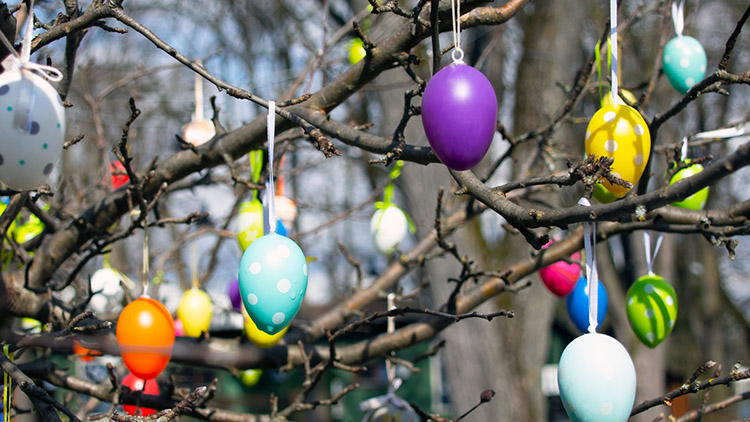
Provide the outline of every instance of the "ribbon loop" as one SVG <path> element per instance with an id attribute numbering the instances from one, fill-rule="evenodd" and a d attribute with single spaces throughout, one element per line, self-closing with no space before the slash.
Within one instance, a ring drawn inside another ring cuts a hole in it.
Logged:
<path id="1" fill-rule="evenodd" d="M 33 10 L 35 1 L 31 0 L 28 5 L 29 11 L 20 54 L 16 51 L 14 46 L 2 32 L 0 32 L 0 40 L 11 54 L 2 62 L 2 67 L 6 70 L 24 70 L 32 72 L 52 82 L 59 82 L 63 76 L 60 70 L 54 67 L 30 62 L 31 45 L 33 34 L 34 17 Z"/>
<path id="2" fill-rule="evenodd" d="M 644 245 L 645 253 L 648 275 L 654 275 L 653 268 L 653 264 L 655 260 L 661 246 L 663 239 L 663 233 L 660 233 L 657 238 L 653 253 L 651 253 L 651 239 L 649 231 L 644 231 Z"/>
<path id="3" fill-rule="evenodd" d="M 274 185 L 274 154 L 275 132 L 275 118 L 276 114 L 274 101 L 268 101 L 267 129 L 268 157 L 269 177 L 266 186 L 266 198 L 268 206 L 268 233 L 276 233 L 277 223 L 275 210 Z"/>
<path id="4" fill-rule="evenodd" d="M 460 35 L 461 31 L 461 27 L 460 18 L 461 20 L 460 4 L 461 0 L 451 0 L 452 23 L 453 27 L 454 51 L 453 49 L 452 56 L 453 62 L 459 64 L 463 64 L 464 53 L 461 47 L 461 39 Z"/>
<path id="5" fill-rule="evenodd" d="M 680 0 L 679 7 L 676 0 L 671 5 L 672 18 L 676 34 L 680 37 L 683 35 L 684 23 L 684 0 Z"/>

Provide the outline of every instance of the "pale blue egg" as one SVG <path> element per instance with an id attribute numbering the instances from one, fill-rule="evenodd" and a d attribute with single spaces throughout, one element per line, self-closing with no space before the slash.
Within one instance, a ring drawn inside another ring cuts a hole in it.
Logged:
<path id="1" fill-rule="evenodd" d="M 636 383 L 636 374 L 632 360 L 626 349 L 615 339 L 607 335 L 596 333 L 587 333 L 573 340 L 563 351 L 558 368 L 558 384 L 563 405 L 572 422 L 625 422 L 629 417 L 635 399 Z"/>
<path id="2" fill-rule="evenodd" d="M 566 298 L 566 307 L 570 318 L 579 331 L 584 332 L 588 331 L 589 321 L 589 304 L 587 288 L 587 281 L 585 277 L 580 277 L 574 289 Z M 599 281 L 597 294 L 598 298 L 597 319 L 598 325 L 602 324 L 608 308 L 608 298 L 606 290 L 603 284 Z"/>
<path id="3" fill-rule="evenodd" d="M 271 233 L 255 240 L 244 252 L 241 259 L 238 277 L 243 303 L 250 317 L 259 329 L 271 335 L 276 334 L 289 324 L 298 311 L 306 291 L 308 276 L 308 269 L 304 253 L 293 240 L 275 233 Z"/>
<path id="4" fill-rule="evenodd" d="M 692 86 L 704 79 L 706 71 L 707 60 L 705 50 L 699 41 L 692 37 L 683 35 L 672 39 L 665 46 L 662 57 L 662 64 L 665 75 L 670 83 L 679 93 L 683 94 L 687 93 Z"/>

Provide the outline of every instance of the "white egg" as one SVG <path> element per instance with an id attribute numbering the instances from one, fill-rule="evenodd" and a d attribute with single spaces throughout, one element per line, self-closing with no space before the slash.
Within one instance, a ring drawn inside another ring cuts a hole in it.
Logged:
<path id="1" fill-rule="evenodd" d="M 4 134 L 0 139 L 0 179 L 10 188 L 20 190 L 33 189 L 45 183 L 61 153 L 65 134 L 65 115 L 62 103 L 57 92 L 45 79 L 27 70 L 9 70 L 0 74 L 0 130 Z"/>
<path id="2" fill-rule="evenodd" d="M 202 145 L 214 137 L 215 133 L 215 128 L 212 121 L 203 119 L 201 120 L 191 122 L 183 126 L 183 139 L 194 146 Z"/>
<path id="3" fill-rule="evenodd" d="M 110 268 L 101 268 L 94 273 L 91 278 L 91 287 L 93 292 L 101 291 L 101 294 L 108 296 L 114 296 L 122 291 L 120 284 L 121 278 L 118 273 Z"/>
<path id="4" fill-rule="evenodd" d="M 395 249 L 405 238 L 408 232 L 408 221 L 403 211 L 395 205 L 391 205 L 386 208 L 377 210 L 372 217 L 370 224 L 370 229 L 375 245 L 380 252 L 384 254 L 391 254 Z"/>

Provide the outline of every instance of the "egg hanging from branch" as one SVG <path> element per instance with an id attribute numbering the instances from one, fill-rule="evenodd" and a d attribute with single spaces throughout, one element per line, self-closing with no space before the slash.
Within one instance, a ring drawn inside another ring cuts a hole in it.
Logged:
<path id="1" fill-rule="evenodd" d="M 660 344 L 672 331 L 677 317 L 677 298 L 674 288 L 663 277 L 653 274 L 640 277 L 632 284 L 627 293 L 626 300 L 626 308 L 629 324 L 640 341 L 652 349 Z"/>
<path id="2" fill-rule="evenodd" d="M 426 135 L 431 147 L 442 163 L 452 170 L 467 170 L 479 163 L 489 148 L 495 132 L 497 121 L 497 99 L 491 83 L 481 72 L 470 66 L 458 63 L 454 63 L 438 71 L 428 83 L 424 91 L 421 108 L 422 119 Z"/>
<path id="3" fill-rule="evenodd" d="M 166 367 L 170 361 L 175 338 L 174 320 L 163 304 L 156 300 L 143 296 L 128 304 L 121 312 L 118 318 L 116 329 L 116 336 L 123 362 L 134 375 L 145 380 L 156 378 Z"/>
<path id="4" fill-rule="evenodd" d="M 649 159 L 651 142 L 648 126 L 638 111 L 629 106 L 621 104 L 612 104 L 603 107 L 596 112 L 589 122 L 585 136 L 585 150 L 587 156 L 606 157 L 615 158 L 611 168 L 611 174 L 635 185 L 637 184 L 641 177 Z M 625 196 L 630 189 L 623 186 L 613 184 L 606 180 L 602 180 L 602 186 L 618 198 Z"/>
<path id="5" fill-rule="evenodd" d="M 662 56 L 662 64 L 664 73 L 672 87 L 681 94 L 685 94 L 697 83 L 704 79 L 706 71 L 707 59 L 704 48 L 698 40 L 690 36 L 682 35 L 674 38 L 665 45 Z"/>
<path id="6" fill-rule="evenodd" d="M 61 153 L 65 134 L 65 112 L 58 93 L 46 80 L 29 70 L 10 69 L 0 74 L 0 127 L 3 135 L 0 139 L 0 180 L 12 189 L 27 190 L 35 188 L 45 183 Z"/>
<path id="7" fill-rule="evenodd" d="M 238 275 L 243 303 L 248 314 L 256 324 L 257 328 L 266 333 L 272 335 L 282 331 L 296 315 L 306 292 L 308 277 L 308 267 L 303 252 L 293 240 L 275 233 L 271 233 L 255 240 L 245 251 L 242 256 Z"/>

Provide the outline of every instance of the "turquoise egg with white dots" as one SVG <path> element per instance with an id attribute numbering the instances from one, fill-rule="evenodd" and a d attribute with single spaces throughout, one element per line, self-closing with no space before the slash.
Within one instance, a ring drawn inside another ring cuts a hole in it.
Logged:
<path id="1" fill-rule="evenodd" d="M 635 399 L 636 383 L 636 374 L 632 360 L 626 349 L 615 339 L 607 335 L 596 333 L 587 333 L 576 338 L 564 349 L 558 365 L 558 385 L 563 406 L 572 422 L 625 422 L 629 417 Z"/>
<path id="2" fill-rule="evenodd" d="M 271 233 L 257 239 L 247 247 L 241 258 L 238 277 L 241 295 L 247 313 L 259 329 L 271 335 L 276 334 L 287 326 L 299 310 L 306 291 L 308 278 L 308 268 L 304 254 L 300 248 L 293 240 L 275 233 Z"/>
<path id="3" fill-rule="evenodd" d="M 672 285 L 663 278 L 654 274 L 639 277 L 632 285 L 627 292 L 626 301 L 626 308 L 628 320 L 634 332 L 641 342 L 651 348 L 658 346 L 672 331 L 677 317 L 678 306 L 676 293 Z"/>
<path id="4" fill-rule="evenodd" d="M 61 153 L 65 134 L 65 112 L 58 93 L 45 79 L 27 70 L 8 70 L 0 74 L 0 155 L 0 180 L 9 188 L 19 190 L 29 190 L 47 183 L 47 179 Z"/>
<path id="5" fill-rule="evenodd" d="M 682 94 L 687 93 L 692 86 L 704 79 L 706 71 L 707 60 L 705 50 L 699 41 L 692 37 L 683 35 L 672 39 L 665 46 L 662 57 L 662 62 L 664 73 L 668 80 L 675 90 Z"/>

